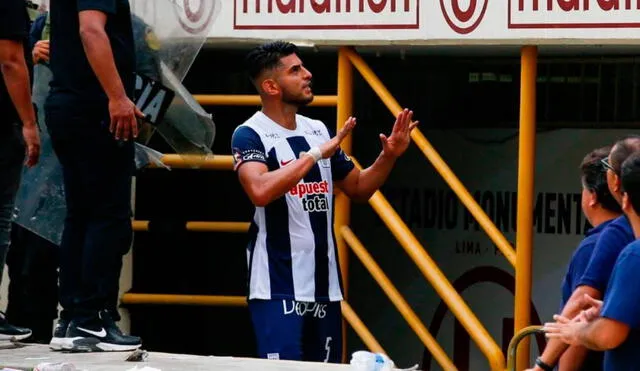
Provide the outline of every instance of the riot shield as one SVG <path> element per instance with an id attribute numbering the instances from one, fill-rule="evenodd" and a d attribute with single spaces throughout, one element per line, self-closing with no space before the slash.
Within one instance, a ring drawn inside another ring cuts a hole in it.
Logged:
<path id="1" fill-rule="evenodd" d="M 196 13 L 205 18 L 200 21 L 194 17 L 189 0 L 183 0 L 183 7 L 174 0 L 133 0 L 131 4 L 133 13 L 133 28 L 136 47 L 137 73 L 172 93 L 170 101 L 160 119 L 146 129 L 146 135 L 142 135 L 139 142 L 145 143 L 153 132 L 157 131 L 180 154 L 209 156 L 215 133 L 215 126 L 210 115 L 205 112 L 181 83 L 205 41 L 219 8 L 218 0 L 200 0 Z M 43 107 L 48 94 L 52 73 L 45 64 L 34 65 L 33 99 L 41 129 L 41 158 L 37 167 L 23 170 L 21 186 L 18 192 L 14 216 L 16 222 L 25 228 L 56 244 L 60 244 L 66 211 L 61 166 L 53 150 L 46 126 Z M 161 158 L 162 154 L 136 142 L 135 160 L 138 170 L 151 164 L 162 168 Z M 138 107 L 151 117 L 154 109 L 152 94 L 163 89 L 145 89 L 141 86 L 136 95 Z M 138 101 L 144 96 L 144 102 Z"/>
<path id="2" fill-rule="evenodd" d="M 132 0 L 131 5 L 138 68 L 139 73 L 158 81 L 164 86 L 175 93 L 170 105 L 162 120 L 153 127 L 178 154 L 201 155 L 210 155 L 215 133 L 215 126 L 211 118 L 193 98 L 181 83 L 206 40 L 215 19 L 220 9 L 219 0 Z"/>
<path id="3" fill-rule="evenodd" d="M 37 111 L 41 140 L 41 153 L 39 163 L 34 169 L 23 169 L 21 184 L 17 194 L 14 212 L 15 221 L 25 228 L 56 244 L 60 243 L 62 234 L 63 224 L 66 213 L 66 204 L 64 196 L 62 169 L 53 149 L 46 125 L 43 106 L 49 90 L 49 83 L 52 77 L 51 71 L 45 64 L 36 64 L 34 68 L 34 81 L 32 99 Z M 162 154 L 139 143 L 135 143 L 135 162 L 138 169 L 145 167 L 152 164 L 158 167 L 163 167 L 161 160 Z"/>

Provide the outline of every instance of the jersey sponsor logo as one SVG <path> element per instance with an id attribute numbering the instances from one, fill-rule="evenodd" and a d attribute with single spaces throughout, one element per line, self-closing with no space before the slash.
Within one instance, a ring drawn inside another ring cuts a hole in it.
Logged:
<path id="1" fill-rule="evenodd" d="M 312 130 L 305 130 L 305 134 L 307 135 L 314 136 L 322 136 L 322 131 L 319 129 L 316 129 Z"/>
<path id="2" fill-rule="evenodd" d="M 293 196 L 298 196 L 301 200 L 304 211 L 309 212 L 324 212 L 329 211 L 329 202 L 326 196 L 329 192 L 329 183 L 326 181 L 319 182 L 299 183 L 291 189 L 289 193 Z"/>
<path id="3" fill-rule="evenodd" d="M 281 166 L 285 166 L 294 160 L 292 159 L 286 161 L 282 160 L 280 162 Z"/>
<path id="4" fill-rule="evenodd" d="M 329 192 L 329 183 L 325 180 L 326 181 L 318 182 L 300 183 L 296 185 L 289 191 L 292 196 L 297 196 L 300 198 L 304 198 L 304 196 L 313 195 L 325 194 Z"/>
<path id="5" fill-rule="evenodd" d="M 296 315 L 301 317 L 308 316 L 321 319 L 325 318 L 327 313 L 327 304 L 323 304 L 310 302 L 299 302 L 288 300 L 283 300 L 283 311 L 284 315 Z"/>
<path id="6" fill-rule="evenodd" d="M 311 195 L 313 196 L 308 196 L 302 200 L 303 209 L 308 212 L 325 212 L 329 210 L 329 204 L 327 198 L 323 195 Z"/>
<path id="7" fill-rule="evenodd" d="M 251 149 L 243 151 L 237 148 L 232 148 L 232 154 L 234 162 L 234 170 L 238 168 L 243 162 L 250 161 L 255 161 L 266 162 L 266 158 L 263 152 L 257 150 Z"/>

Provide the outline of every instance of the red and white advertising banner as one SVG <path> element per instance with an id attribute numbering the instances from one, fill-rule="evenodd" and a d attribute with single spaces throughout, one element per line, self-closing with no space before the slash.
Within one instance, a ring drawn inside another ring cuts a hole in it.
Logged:
<path id="1" fill-rule="evenodd" d="M 280 39 L 296 40 L 319 44 L 376 44 L 392 42 L 396 44 L 481 44 L 505 42 L 547 44 L 584 43 L 591 40 L 603 43 L 633 44 L 640 40 L 640 1 L 636 0 L 223 0 L 221 4 L 221 14 L 210 34 L 211 41 L 236 39 L 253 40 Z M 198 16 L 204 0 L 179 0 L 194 18 Z"/>

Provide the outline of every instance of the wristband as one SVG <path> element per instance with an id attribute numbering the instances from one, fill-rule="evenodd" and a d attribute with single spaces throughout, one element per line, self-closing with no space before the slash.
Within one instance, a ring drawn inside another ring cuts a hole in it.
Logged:
<path id="1" fill-rule="evenodd" d="M 545 371 L 553 371 L 554 367 L 547 364 L 539 357 L 537 357 L 535 363 L 536 365 L 541 368 Z"/>
<path id="2" fill-rule="evenodd" d="M 311 156 L 314 160 L 315 163 L 322 159 L 322 154 L 318 146 L 312 148 L 307 152 L 304 154 Z"/>

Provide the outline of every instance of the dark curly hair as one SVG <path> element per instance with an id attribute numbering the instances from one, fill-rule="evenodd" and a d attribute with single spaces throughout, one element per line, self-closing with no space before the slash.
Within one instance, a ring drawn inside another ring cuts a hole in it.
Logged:
<path id="1" fill-rule="evenodd" d="M 297 46 L 289 42 L 281 41 L 274 41 L 259 46 L 251 50 L 245 57 L 245 69 L 253 83 L 264 71 L 276 68 L 282 58 L 294 54 L 298 54 L 298 50 Z"/>
<path id="2" fill-rule="evenodd" d="M 621 213 L 621 207 L 612 195 L 607 185 L 606 170 L 601 164 L 601 160 L 607 158 L 612 147 L 603 147 L 594 150 L 585 156 L 580 166 L 582 182 L 584 187 L 595 194 L 599 203 L 606 209 L 617 213 Z"/>

